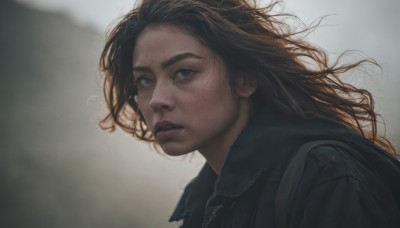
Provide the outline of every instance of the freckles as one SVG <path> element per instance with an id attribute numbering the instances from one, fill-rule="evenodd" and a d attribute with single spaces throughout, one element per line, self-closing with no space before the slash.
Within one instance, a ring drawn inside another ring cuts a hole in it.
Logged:
<path id="1" fill-rule="evenodd" d="M 146 122 L 148 122 L 149 119 L 151 114 L 149 104 L 146 102 L 144 102 L 139 99 L 138 98 L 136 102 L 138 107 L 138 111 L 137 113 L 142 115 Z"/>
<path id="2" fill-rule="evenodd" d="M 144 109 L 144 105 L 142 101 L 140 99 L 136 98 L 135 99 L 135 100 L 139 110 L 143 111 Z"/>

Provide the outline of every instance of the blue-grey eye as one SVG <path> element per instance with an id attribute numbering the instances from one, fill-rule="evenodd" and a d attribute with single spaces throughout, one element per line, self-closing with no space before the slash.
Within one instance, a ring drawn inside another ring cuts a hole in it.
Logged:
<path id="1" fill-rule="evenodd" d="M 189 69 L 180 69 L 182 70 L 178 70 L 175 75 L 175 80 L 179 80 L 177 81 L 185 79 L 191 76 L 194 72 L 193 70 Z"/>
<path id="2" fill-rule="evenodd" d="M 135 80 L 135 82 L 138 88 L 146 88 L 152 85 L 153 84 L 153 80 L 149 78 L 144 77 L 140 77 L 142 78 L 137 78 L 139 79 Z"/>

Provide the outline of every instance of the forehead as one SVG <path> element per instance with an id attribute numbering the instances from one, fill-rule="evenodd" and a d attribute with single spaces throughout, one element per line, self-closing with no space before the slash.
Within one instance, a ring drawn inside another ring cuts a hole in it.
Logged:
<path id="1" fill-rule="evenodd" d="M 135 43 L 133 57 L 134 65 L 141 64 L 145 64 L 159 59 L 160 60 L 166 59 L 172 56 L 187 52 L 191 52 L 199 55 L 203 55 L 206 57 L 215 53 L 204 45 L 186 29 L 174 25 L 166 24 L 159 24 L 146 27 L 139 35 Z"/>

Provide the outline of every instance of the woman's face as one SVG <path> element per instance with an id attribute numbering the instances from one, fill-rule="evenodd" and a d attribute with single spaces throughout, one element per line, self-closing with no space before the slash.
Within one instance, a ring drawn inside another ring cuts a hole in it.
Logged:
<path id="1" fill-rule="evenodd" d="M 169 155 L 182 155 L 196 150 L 203 151 L 214 149 L 232 139 L 232 131 L 237 130 L 239 124 L 243 125 L 243 120 L 240 110 L 239 97 L 233 94 L 228 78 L 226 66 L 221 58 L 183 29 L 172 25 L 163 24 L 145 28 L 141 33 L 136 41 L 133 56 L 133 72 L 138 88 L 137 102 L 140 110 L 144 117 L 146 122 L 162 149 Z"/>

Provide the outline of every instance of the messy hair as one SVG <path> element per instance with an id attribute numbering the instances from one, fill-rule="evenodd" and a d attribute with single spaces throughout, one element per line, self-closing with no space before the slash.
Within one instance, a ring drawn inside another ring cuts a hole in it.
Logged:
<path id="1" fill-rule="evenodd" d="M 275 0 L 266 6 L 258 7 L 255 2 L 246 0 L 144 0 L 123 17 L 109 34 L 100 59 L 100 68 L 105 73 L 104 92 L 109 112 L 100 124 L 103 129 L 114 130 L 117 125 L 138 139 L 154 143 L 154 137 L 148 128 L 135 100 L 137 93 L 132 72 L 134 46 L 138 36 L 144 28 L 159 24 L 170 24 L 185 29 L 202 43 L 220 56 L 226 64 L 231 82 L 239 75 L 248 75 L 257 81 L 258 86 L 253 98 L 257 106 L 268 104 L 272 105 L 285 115 L 303 118 L 322 118 L 332 120 L 358 132 L 392 155 L 396 154 L 394 148 L 384 136 L 379 136 L 377 132 L 378 115 L 374 110 L 374 101 L 370 92 L 346 83 L 339 77 L 344 73 L 367 64 L 379 66 L 374 60 L 366 58 L 350 63 L 342 63 L 343 54 L 331 63 L 326 52 L 320 48 L 307 42 L 304 37 L 317 26 L 318 22 L 311 26 L 305 26 L 296 16 L 286 13 L 274 13 L 273 8 L 281 2 Z M 300 22 L 300 28 L 292 28 L 287 20 Z"/>

